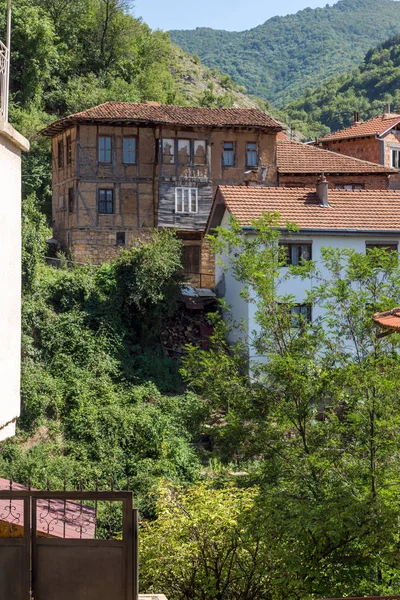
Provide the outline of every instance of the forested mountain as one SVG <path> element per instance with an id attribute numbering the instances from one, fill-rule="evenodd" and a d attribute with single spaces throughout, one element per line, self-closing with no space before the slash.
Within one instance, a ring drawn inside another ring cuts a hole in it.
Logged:
<path id="1" fill-rule="evenodd" d="M 192 31 L 171 31 L 171 39 L 185 50 L 193 54 L 197 53 L 204 64 L 210 67 L 215 67 L 231 76 L 233 80 L 245 86 L 249 93 L 260 96 L 278 106 L 283 106 L 300 95 L 307 87 L 314 87 L 335 74 L 344 72 L 361 61 L 366 51 L 375 45 L 400 32 L 400 2 L 389 0 L 339 0 L 333 7 L 306 9 L 292 15 L 272 18 L 256 28 L 241 32 L 230 32 L 202 27 Z"/>
<path id="2" fill-rule="evenodd" d="M 400 35 L 395 37 L 369 51 L 361 65 L 346 74 L 334 77 L 313 90 L 307 90 L 304 95 L 290 104 L 286 109 L 287 119 L 293 127 L 300 129 L 305 135 L 314 137 L 349 126 L 353 119 L 354 111 L 358 111 L 362 120 L 382 112 L 387 103 L 391 104 L 392 112 L 400 110 Z"/>

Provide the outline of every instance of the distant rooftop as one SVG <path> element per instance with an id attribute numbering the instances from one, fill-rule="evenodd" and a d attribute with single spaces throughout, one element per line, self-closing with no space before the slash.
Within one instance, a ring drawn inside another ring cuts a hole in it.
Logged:
<path id="1" fill-rule="evenodd" d="M 396 113 L 384 113 L 366 121 L 359 121 L 354 123 L 349 127 L 331 134 L 329 134 L 320 139 L 322 142 L 334 140 L 338 140 L 352 138 L 370 136 L 376 135 L 381 136 L 391 129 L 397 126 L 400 122 L 400 114 Z"/>
<path id="2" fill-rule="evenodd" d="M 297 173 L 295 174 L 306 173 L 314 174 L 323 173 L 327 174 L 338 173 L 381 173 L 385 174 L 398 173 L 397 169 L 392 168 L 351 157 L 314 146 L 308 145 L 294 141 L 284 140 L 279 137 L 277 147 L 277 164 L 279 173 Z"/>
<path id="3" fill-rule="evenodd" d="M 147 102 L 139 104 L 124 102 L 108 102 L 78 113 L 73 114 L 54 122 L 42 131 L 42 135 L 53 136 L 78 123 L 108 123 L 168 125 L 177 125 L 191 127 L 230 128 L 247 128 L 266 129 L 280 131 L 284 128 L 280 123 L 261 110 L 252 108 L 228 108 L 224 109 L 203 107 L 192 107 L 168 105 L 162 105 L 155 102 Z"/>

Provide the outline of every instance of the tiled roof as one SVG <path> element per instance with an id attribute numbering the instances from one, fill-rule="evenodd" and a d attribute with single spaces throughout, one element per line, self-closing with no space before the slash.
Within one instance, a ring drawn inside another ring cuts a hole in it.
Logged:
<path id="1" fill-rule="evenodd" d="M 311 189 L 233 186 L 220 186 L 217 201 L 222 201 L 231 214 L 238 218 L 241 225 L 249 226 L 251 221 L 260 217 L 264 213 L 271 212 L 279 212 L 283 228 L 288 221 L 296 224 L 301 229 L 324 230 L 346 230 L 368 232 L 386 231 L 400 233 L 400 191 L 386 190 L 357 191 L 329 190 L 328 199 L 330 207 L 322 207 L 316 191 Z"/>
<path id="2" fill-rule="evenodd" d="M 282 130 L 283 126 L 266 113 L 258 109 L 234 108 L 225 109 L 202 107 L 188 107 L 168 105 L 162 105 L 152 102 L 137 104 L 126 102 L 108 102 L 79 113 L 68 116 L 49 125 L 42 133 L 49 136 L 55 135 L 74 124 L 80 122 L 124 122 L 145 123 L 169 125 L 178 125 L 192 127 L 243 127 L 266 128 L 278 131 Z"/>
<path id="3" fill-rule="evenodd" d="M 366 121 L 358 122 L 347 128 L 328 135 L 319 140 L 323 142 L 327 141 L 344 139 L 356 137 L 360 137 L 376 135 L 382 135 L 387 131 L 396 126 L 400 121 L 400 114 L 383 114 Z"/>
<path id="4" fill-rule="evenodd" d="M 398 307 L 391 310 L 380 313 L 375 313 L 373 317 L 374 322 L 380 326 L 385 329 L 394 330 L 400 330 L 400 308 Z"/>
<path id="5" fill-rule="evenodd" d="M 281 141 L 285 141 L 289 140 L 289 138 L 287 134 L 285 132 L 281 131 L 277 133 L 277 140 Z"/>
<path id="6" fill-rule="evenodd" d="M 393 173 L 398 172 L 396 169 L 358 159 L 317 147 L 293 141 L 283 141 L 279 140 L 277 144 L 277 164 L 279 173 L 311 173 L 315 174 L 322 173 Z"/>
<path id="7" fill-rule="evenodd" d="M 65 504 L 63 500 L 48 499 L 37 499 L 37 523 L 36 525 L 38 534 L 52 537 L 72 539 L 94 539 L 95 535 L 95 526 L 96 516 L 95 509 L 89 506 L 82 505 L 78 502 L 67 500 Z M 24 527 L 24 501 L 21 499 L 12 500 L 12 504 L 9 500 L 0 499 L 0 522 L 8 523 L 10 527 L 15 526 Z M 29 487 L 13 482 L 10 485 L 10 480 L 0 478 L 0 491 L 27 491 Z"/>

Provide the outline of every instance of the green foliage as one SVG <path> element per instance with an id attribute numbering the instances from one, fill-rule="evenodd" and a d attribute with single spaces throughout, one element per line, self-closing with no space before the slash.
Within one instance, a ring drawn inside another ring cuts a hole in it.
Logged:
<path id="1" fill-rule="evenodd" d="M 265 98 L 280 107 L 293 100 L 306 90 L 336 74 L 345 72 L 360 61 L 368 49 L 400 31 L 400 6 L 391 0 L 340 0 L 335 5 L 322 8 L 306 9 L 292 15 L 271 18 L 263 24 L 248 31 L 232 32 L 201 28 L 190 31 L 171 31 L 171 39 L 187 52 L 198 54 L 204 64 L 211 68 L 216 67 L 222 72 L 230 75 L 235 82 L 245 86 L 249 93 Z"/>
<path id="2" fill-rule="evenodd" d="M 398 390 L 400 341 L 396 335 L 378 340 L 371 316 L 375 311 L 398 306 L 400 297 L 400 268 L 397 255 L 378 249 L 362 255 L 350 250 L 325 250 L 320 273 L 312 262 L 293 268 L 283 266 L 277 244 L 274 216 L 268 215 L 255 225 L 259 233 L 249 240 L 234 225 L 231 231 L 221 231 L 215 244 L 218 251 L 227 253 L 232 271 L 241 284 L 244 297 L 254 305 L 258 331 L 247 332 L 244 324 L 236 324 L 234 333 L 244 341 L 228 348 L 225 341 L 227 332 L 224 325 L 218 326 L 210 353 L 192 347 L 184 363 L 183 376 L 190 386 L 205 399 L 214 418 L 215 451 L 226 464 L 234 460 L 239 470 L 248 472 L 245 484 L 259 484 L 259 527 L 268 535 L 270 562 L 278 566 L 279 575 L 272 579 L 272 598 L 300 598 L 395 593 L 400 575 L 398 525 L 400 494 L 394 482 L 398 480 L 400 394 Z M 295 302 L 292 296 L 279 294 L 280 283 L 311 275 L 314 283 L 307 299 L 318 316 L 312 324 L 301 319 L 295 322 L 288 309 Z"/>
<path id="3" fill-rule="evenodd" d="M 395 111 L 400 107 L 400 93 L 398 83 L 400 76 L 400 36 L 395 36 L 367 53 L 363 62 L 349 73 L 331 78 L 327 82 L 313 90 L 307 90 L 303 96 L 285 107 L 286 119 L 293 127 L 298 129 L 308 137 L 317 137 L 330 132 L 347 127 L 352 124 L 354 111 L 358 111 L 361 119 L 366 119 L 383 112 L 387 103 L 391 104 Z"/>
<path id="4" fill-rule="evenodd" d="M 31 194 L 23 200 L 22 213 L 23 217 L 22 222 L 22 285 L 24 291 L 30 290 L 34 282 L 39 264 L 42 262 L 47 246 L 47 241 L 51 233 L 46 224 L 46 220 L 43 214 L 40 210 L 35 194 Z"/>
<path id="5" fill-rule="evenodd" d="M 174 600 L 214 598 L 226 600 L 244 598 L 266 600 L 271 598 L 271 582 L 274 565 L 270 561 L 269 542 L 258 527 L 256 519 L 257 512 L 256 499 L 258 490 L 250 488 L 241 490 L 231 486 L 218 489 L 203 483 L 186 491 L 162 487 L 157 503 L 157 519 L 153 522 L 143 524 L 141 532 L 141 548 L 142 556 L 141 583 L 148 592 L 162 592 Z"/>

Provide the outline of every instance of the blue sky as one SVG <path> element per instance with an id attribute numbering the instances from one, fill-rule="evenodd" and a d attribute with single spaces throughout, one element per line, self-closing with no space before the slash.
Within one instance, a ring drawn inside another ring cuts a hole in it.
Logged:
<path id="1" fill-rule="evenodd" d="M 322 7 L 329 3 L 331 5 L 336 2 L 332 0 L 253 0 L 249 2 L 241 0 L 134 0 L 134 15 L 140 17 L 154 29 L 159 28 L 164 30 L 175 29 L 192 29 L 201 26 L 237 31 L 248 29 L 257 26 L 273 16 L 291 14 L 307 7 Z"/>

